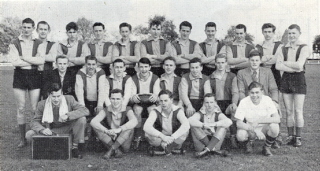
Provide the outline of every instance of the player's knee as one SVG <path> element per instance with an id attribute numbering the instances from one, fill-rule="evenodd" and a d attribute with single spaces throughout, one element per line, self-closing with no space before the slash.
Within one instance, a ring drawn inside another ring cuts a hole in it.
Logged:
<path id="1" fill-rule="evenodd" d="M 86 118 L 84 117 L 80 117 L 82 118 L 78 118 L 77 121 L 78 124 L 85 125 L 87 124 Z"/>
<path id="2" fill-rule="evenodd" d="M 270 133 L 273 134 L 269 136 L 277 136 L 279 133 L 279 124 L 272 123 L 269 125 L 270 131 Z"/>
<path id="3" fill-rule="evenodd" d="M 31 142 L 32 141 L 32 137 L 37 134 L 36 133 L 36 132 L 32 130 L 28 130 L 30 131 L 27 131 L 25 137 L 27 141 L 27 142 Z"/>
<path id="4" fill-rule="evenodd" d="M 237 133 L 237 140 L 241 142 L 248 140 L 248 134 L 246 130 L 238 130 Z"/>

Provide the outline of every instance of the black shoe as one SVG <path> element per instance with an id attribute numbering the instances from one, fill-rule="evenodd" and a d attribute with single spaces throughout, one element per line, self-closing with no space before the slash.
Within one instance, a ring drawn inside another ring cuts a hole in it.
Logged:
<path id="1" fill-rule="evenodd" d="M 72 157 L 75 158 L 82 159 L 83 156 L 81 155 L 78 149 L 79 148 L 74 148 L 76 149 L 72 149 Z"/>
<path id="2" fill-rule="evenodd" d="M 288 136 L 285 140 L 284 144 L 285 143 L 287 145 L 294 145 L 295 143 L 295 137 L 293 136 Z"/>
<path id="3" fill-rule="evenodd" d="M 302 146 L 301 137 L 296 137 L 295 139 L 295 143 L 292 145 L 295 147 L 301 147 Z"/>
<path id="4" fill-rule="evenodd" d="M 246 145 L 246 151 L 244 151 L 248 154 L 252 153 L 253 151 L 253 141 L 248 141 Z"/>
<path id="5" fill-rule="evenodd" d="M 116 151 L 112 148 L 111 148 L 106 152 L 108 153 L 104 153 L 106 154 L 101 158 L 106 159 L 108 159 L 106 160 L 110 159 L 115 152 Z"/>
<path id="6" fill-rule="evenodd" d="M 238 145 L 237 141 L 235 136 L 231 136 L 230 138 L 231 146 L 232 149 L 236 149 L 239 148 Z"/>
<path id="7" fill-rule="evenodd" d="M 280 147 L 279 142 L 278 141 L 274 141 L 274 142 L 271 147 L 274 149 L 279 149 Z"/>
<path id="8" fill-rule="evenodd" d="M 186 152 L 187 151 L 182 148 L 179 149 L 174 149 L 170 152 L 173 154 L 184 155 Z"/>
<path id="9" fill-rule="evenodd" d="M 124 155 L 120 149 L 116 149 L 115 152 L 115 156 L 114 154 L 115 158 L 122 158 Z"/>
<path id="10" fill-rule="evenodd" d="M 208 149 L 204 149 L 204 150 L 199 152 L 195 152 L 195 157 L 197 158 L 201 158 L 209 154 L 210 151 Z"/>
<path id="11" fill-rule="evenodd" d="M 271 153 L 271 147 L 263 146 L 262 154 L 265 156 L 269 156 L 267 157 L 272 156 L 274 155 Z"/>
<path id="12" fill-rule="evenodd" d="M 211 152 L 215 155 L 218 155 L 222 157 L 226 157 L 230 156 L 229 152 L 225 150 L 216 150 Z"/>

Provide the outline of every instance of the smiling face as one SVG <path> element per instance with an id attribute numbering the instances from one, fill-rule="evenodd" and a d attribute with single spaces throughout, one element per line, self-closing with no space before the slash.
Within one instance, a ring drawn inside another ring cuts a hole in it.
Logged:
<path id="1" fill-rule="evenodd" d="M 253 70 L 257 70 L 260 66 L 261 62 L 261 60 L 260 56 L 252 56 L 254 57 L 250 57 L 249 61 L 251 69 Z"/>
<path id="2" fill-rule="evenodd" d="M 263 93 L 261 89 L 262 88 L 256 87 L 258 88 L 253 88 L 249 91 L 249 95 L 252 102 L 257 105 L 258 104 L 260 103 Z"/>
<path id="3" fill-rule="evenodd" d="M 291 29 L 289 29 L 288 32 L 288 38 L 290 43 L 294 43 L 297 42 L 301 34 L 300 31 L 295 28 Z"/>
<path id="4" fill-rule="evenodd" d="M 110 100 L 112 107 L 116 109 L 121 107 L 123 98 L 121 93 L 112 93 L 110 97 Z"/>
<path id="5" fill-rule="evenodd" d="M 202 65 L 198 62 L 194 63 L 190 63 L 190 73 L 191 73 L 193 77 L 199 77 L 202 73 L 201 74 L 202 69 Z"/>
<path id="6" fill-rule="evenodd" d="M 46 24 L 39 24 L 37 29 L 37 33 L 38 33 L 40 39 L 46 39 L 48 35 L 50 32 L 49 26 Z"/>
<path id="7" fill-rule="evenodd" d="M 174 61 L 170 60 L 166 60 L 163 65 L 163 69 L 165 70 L 165 73 L 169 75 L 174 73 L 175 69 L 176 69 L 176 65 Z"/>
<path id="8" fill-rule="evenodd" d="M 122 62 L 116 62 L 112 65 L 115 65 L 113 66 L 114 70 L 114 73 L 116 77 L 122 77 L 125 70 L 126 69 L 124 63 Z"/>
<path id="9" fill-rule="evenodd" d="M 34 30 L 35 29 L 34 26 L 33 27 L 31 23 L 23 23 L 22 26 L 22 35 L 26 37 L 28 37 L 32 36 L 32 33 Z"/>
<path id="10" fill-rule="evenodd" d="M 163 110 L 170 110 L 172 105 L 172 100 L 169 96 L 168 94 L 162 94 L 161 96 L 160 94 L 159 101 L 160 105 Z"/>
<path id="11" fill-rule="evenodd" d="M 72 41 L 76 41 L 77 40 L 78 32 L 76 30 L 72 29 L 71 28 L 68 32 L 67 30 L 67 35 L 69 40 Z"/>
<path id="12" fill-rule="evenodd" d="M 206 27 L 205 32 L 207 36 L 207 39 L 210 40 L 214 40 L 215 39 L 216 29 L 215 27 Z"/>
<path id="13" fill-rule="evenodd" d="M 148 74 L 151 68 L 152 67 L 148 64 L 140 63 L 139 61 L 139 68 L 141 76 L 145 77 L 149 75 Z"/>
<path id="14" fill-rule="evenodd" d="M 131 32 L 129 28 L 130 27 L 121 27 L 119 33 L 120 31 L 120 34 L 122 38 L 122 39 L 126 40 L 129 39 L 129 34 L 130 36 Z"/>
<path id="15" fill-rule="evenodd" d="M 87 73 L 91 75 L 95 73 L 97 66 L 97 62 L 94 60 L 87 60 L 86 65 Z"/>
<path id="16" fill-rule="evenodd" d="M 65 73 L 67 69 L 68 65 L 68 59 L 66 58 L 58 58 L 56 62 L 57 67 L 59 72 L 61 73 Z"/>
<path id="17" fill-rule="evenodd" d="M 236 36 L 236 41 L 239 42 L 243 42 L 245 39 L 246 34 L 244 30 L 244 28 L 240 28 L 242 29 L 237 29 L 235 30 Z"/>
<path id="18" fill-rule="evenodd" d="M 265 40 L 269 40 L 273 39 L 273 38 L 275 34 L 276 33 L 274 33 L 272 28 L 265 28 L 264 30 L 263 28 L 262 34 L 264 35 L 265 39 Z"/>
<path id="19" fill-rule="evenodd" d="M 96 39 L 99 40 L 103 39 L 104 37 L 105 29 L 104 31 L 103 26 L 96 26 L 93 28 L 93 32 Z"/>
<path id="20" fill-rule="evenodd" d="M 57 91 L 52 91 L 49 97 L 50 99 L 51 97 L 52 104 L 58 106 L 60 103 L 62 95 L 62 93 L 61 89 Z"/>
<path id="21" fill-rule="evenodd" d="M 181 39 L 186 40 L 190 39 L 189 38 L 189 36 L 191 32 L 191 28 L 186 26 L 181 26 L 181 28 L 179 32 L 180 32 L 180 35 Z"/>
<path id="22" fill-rule="evenodd" d="M 149 31 L 152 37 L 155 38 L 159 38 L 161 34 L 162 29 L 161 25 L 156 26 L 158 25 L 153 25 L 152 27 L 151 25 L 150 31 Z"/>

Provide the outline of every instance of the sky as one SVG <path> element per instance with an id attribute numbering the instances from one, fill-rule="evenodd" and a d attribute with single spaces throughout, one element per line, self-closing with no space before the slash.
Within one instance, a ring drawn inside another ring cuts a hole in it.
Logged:
<path id="1" fill-rule="evenodd" d="M 16 0 L 0 0 L 0 20 L 4 17 L 17 17 L 21 19 L 29 17 L 33 19 L 37 22 L 43 20 L 47 21 L 52 28 L 51 35 L 52 40 L 61 40 L 66 38 L 65 31 L 66 24 L 79 18 L 84 17 L 95 22 L 101 22 L 105 24 L 108 33 L 117 33 L 119 24 L 123 22 L 128 22 L 134 27 L 141 24 L 147 26 L 148 18 L 157 15 L 165 15 L 167 19 L 172 20 L 177 27 L 183 21 L 189 21 L 193 26 L 192 32 L 190 38 L 197 41 L 203 41 L 206 37 L 204 33 L 204 27 L 207 22 L 212 21 L 217 24 L 217 39 L 223 39 L 231 25 L 236 25 L 240 23 L 247 25 L 247 32 L 255 36 L 255 43 L 263 42 L 263 37 L 261 33 L 261 28 L 262 24 L 268 22 L 272 23 L 277 27 L 276 34 L 281 36 L 287 27 L 291 24 L 299 24 L 302 30 L 301 40 L 310 45 L 316 35 L 320 35 L 320 1 L 316 0 L 218 0 L 84 0 L 80 1 L 70 0 L 41 0 L 36 1 Z"/>

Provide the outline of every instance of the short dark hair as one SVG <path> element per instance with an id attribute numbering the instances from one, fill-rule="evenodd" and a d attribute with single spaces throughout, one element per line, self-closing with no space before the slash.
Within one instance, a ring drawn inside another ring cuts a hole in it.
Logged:
<path id="1" fill-rule="evenodd" d="M 48 26 L 48 30 L 50 30 L 50 25 L 45 21 L 41 21 L 37 23 L 37 29 L 38 29 L 40 24 L 43 24 Z"/>
<path id="2" fill-rule="evenodd" d="M 132 30 L 132 26 L 129 24 L 125 22 L 123 24 L 122 22 L 119 26 L 119 30 L 123 27 L 128 27 L 130 31 Z"/>
<path id="3" fill-rule="evenodd" d="M 68 31 L 72 29 L 75 29 L 73 30 L 78 31 L 78 26 L 75 22 L 71 22 L 67 24 L 66 27 L 66 31 Z"/>
<path id="4" fill-rule="evenodd" d="M 112 93 L 113 94 L 120 93 L 122 97 L 124 95 L 122 90 L 118 89 L 112 89 L 110 92 L 110 98 Z"/>
<path id="5" fill-rule="evenodd" d="M 60 90 L 61 90 L 61 83 L 52 83 L 49 89 L 49 93 L 56 92 Z"/>
<path id="6" fill-rule="evenodd" d="M 35 26 L 35 22 L 30 18 L 24 18 L 26 19 L 22 20 L 22 24 L 27 23 L 32 24 L 32 28 L 33 27 Z"/>
<path id="7" fill-rule="evenodd" d="M 85 57 L 85 62 L 86 64 L 88 60 L 95 60 L 97 63 L 97 58 L 95 56 L 89 55 Z"/>
<path id="8" fill-rule="evenodd" d="M 189 64 L 194 63 L 200 63 L 201 66 L 202 64 L 201 59 L 197 57 L 194 58 L 189 61 Z"/>
<path id="9" fill-rule="evenodd" d="M 208 27 L 215 27 L 215 29 L 217 29 L 216 24 L 213 22 L 209 22 L 205 25 L 205 29 Z"/>
<path id="10" fill-rule="evenodd" d="M 204 98 L 209 97 L 214 97 L 216 96 L 212 93 L 208 93 L 204 95 Z"/>
<path id="11" fill-rule="evenodd" d="M 179 26 L 179 30 L 181 30 L 182 26 L 185 26 L 190 28 L 191 31 L 192 27 L 192 24 L 191 23 L 187 21 L 183 21 Z"/>
<path id="12" fill-rule="evenodd" d="M 243 24 L 239 24 L 234 28 L 239 29 L 244 29 L 245 34 L 247 30 L 246 31 L 246 26 Z"/>
<path id="13" fill-rule="evenodd" d="M 156 27 L 161 26 L 162 29 L 162 24 L 160 20 L 152 20 L 149 25 L 149 29 L 153 26 L 158 26 Z"/>
<path id="14" fill-rule="evenodd" d="M 145 64 L 149 64 L 151 67 L 151 63 L 149 59 L 145 57 L 141 57 L 143 58 L 140 58 L 138 65 L 140 65 L 140 63 Z"/>
<path id="15" fill-rule="evenodd" d="M 169 56 L 165 58 L 164 59 L 162 63 L 163 63 L 164 65 L 165 61 L 170 60 L 174 62 L 176 66 L 176 59 L 174 58 L 175 57 Z"/>
<path id="16" fill-rule="evenodd" d="M 67 59 L 69 62 L 69 58 L 68 60 L 67 56 L 63 55 L 59 55 L 56 57 L 56 61 L 57 63 L 58 59 Z"/>
<path id="17" fill-rule="evenodd" d="M 115 59 L 112 63 L 112 64 L 119 63 L 123 63 L 125 65 L 124 61 L 123 60 L 118 58 L 119 59 Z"/>
<path id="18" fill-rule="evenodd" d="M 262 56 L 261 54 L 258 50 L 254 49 L 250 51 L 249 54 L 248 58 L 250 59 L 250 58 L 255 56 L 259 56 L 261 60 Z"/>
<path id="19" fill-rule="evenodd" d="M 293 24 L 289 26 L 288 29 L 297 29 L 301 34 L 301 31 L 300 26 L 296 24 Z"/>
<path id="20" fill-rule="evenodd" d="M 95 22 L 92 27 L 93 28 L 97 26 L 102 26 L 102 27 L 104 31 L 105 27 L 103 23 L 99 22 Z"/>
<path id="21" fill-rule="evenodd" d="M 248 89 L 249 91 L 253 89 L 254 88 L 261 88 L 259 89 L 263 90 L 263 85 L 260 83 L 256 81 L 253 81 L 248 87 Z"/>
<path id="22" fill-rule="evenodd" d="M 227 62 L 227 57 L 225 53 L 219 53 L 221 54 L 217 54 L 215 57 L 215 61 L 220 58 L 222 58 L 226 60 Z"/>
<path id="23" fill-rule="evenodd" d="M 267 28 L 272 28 L 272 31 L 275 32 L 276 28 L 272 23 L 266 23 L 262 25 L 262 31 Z"/>
<path id="24" fill-rule="evenodd" d="M 174 98 L 173 97 L 173 95 L 171 91 L 169 90 L 161 90 L 159 93 L 158 97 L 162 96 L 160 95 L 165 95 L 165 94 L 169 96 L 170 99 Z"/>

